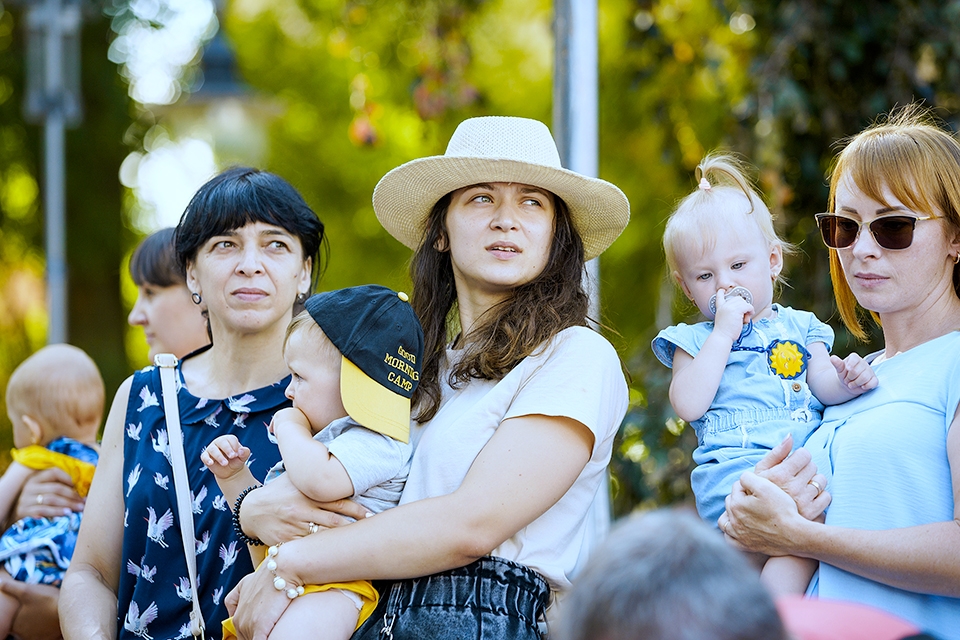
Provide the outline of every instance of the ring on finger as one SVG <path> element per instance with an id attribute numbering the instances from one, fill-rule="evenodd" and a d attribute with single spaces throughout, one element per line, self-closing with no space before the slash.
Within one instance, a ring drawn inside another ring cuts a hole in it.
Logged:
<path id="1" fill-rule="evenodd" d="M 311 534 L 317 533 L 319 530 L 319 525 L 315 523 L 311 522 L 310 522 L 308 526 L 309 532 Z"/>
<path id="2" fill-rule="evenodd" d="M 44 498 L 43 494 L 38 494 L 37 497 L 36 501 L 38 505 L 43 505 L 44 499 Z"/>
<path id="3" fill-rule="evenodd" d="M 817 490 L 817 492 L 816 496 L 819 496 L 823 491 L 823 489 L 819 483 L 812 479 L 808 482 L 808 484 L 814 486 Z"/>

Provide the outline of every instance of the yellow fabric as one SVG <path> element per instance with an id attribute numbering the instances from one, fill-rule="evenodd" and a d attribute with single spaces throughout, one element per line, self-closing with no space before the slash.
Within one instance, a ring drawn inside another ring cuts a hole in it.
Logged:
<path id="1" fill-rule="evenodd" d="M 359 580 L 341 583 L 330 583 L 322 585 L 306 585 L 304 589 L 304 595 L 311 593 L 340 589 L 357 594 L 363 602 L 355 629 L 368 619 L 375 609 L 380 596 L 370 581 Z M 237 640 L 236 631 L 231 617 L 222 622 L 223 640 Z"/>
<path id="2" fill-rule="evenodd" d="M 87 495 L 95 469 L 95 465 L 64 454 L 58 453 L 38 445 L 31 445 L 20 449 L 13 449 L 11 453 L 13 460 L 29 468 L 40 470 L 56 467 L 61 469 L 70 475 L 77 493 L 83 498 Z"/>

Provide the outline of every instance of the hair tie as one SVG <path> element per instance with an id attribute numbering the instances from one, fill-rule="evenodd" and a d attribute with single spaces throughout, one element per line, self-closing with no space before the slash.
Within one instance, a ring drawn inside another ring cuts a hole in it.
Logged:
<path id="1" fill-rule="evenodd" d="M 702 177 L 697 187 L 702 190 L 711 190 L 712 186 L 706 177 Z"/>

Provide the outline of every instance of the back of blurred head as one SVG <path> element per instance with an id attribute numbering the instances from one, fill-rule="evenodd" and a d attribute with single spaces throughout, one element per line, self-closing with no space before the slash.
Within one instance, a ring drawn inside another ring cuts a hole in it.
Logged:
<path id="1" fill-rule="evenodd" d="M 760 583 L 759 575 L 743 555 L 728 545 L 719 534 L 690 513 L 674 510 L 662 510 L 630 518 L 618 526 L 591 558 L 585 570 L 575 581 L 571 592 L 563 602 L 558 640 L 783 640 L 787 637 L 771 597 Z"/>
<path id="2" fill-rule="evenodd" d="M 32 444 L 45 445 L 62 435 L 84 442 L 94 442 L 103 415 L 105 395 L 104 383 L 96 364 L 83 350 L 70 345 L 58 344 L 44 347 L 29 357 L 16 368 L 10 378 L 6 391 L 6 402 L 8 415 L 14 427 L 14 444 L 19 448 Z"/>

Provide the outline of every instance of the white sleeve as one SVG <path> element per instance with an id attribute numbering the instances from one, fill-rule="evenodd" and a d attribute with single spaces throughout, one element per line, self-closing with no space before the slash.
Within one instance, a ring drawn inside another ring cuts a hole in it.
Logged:
<path id="1" fill-rule="evenodd" d="M 615 433 L 626 411 L 628 403 L 628 389 L 619 358 L 611 344 L 599 334 L 585 327 L 575 327 L 561 332 L 542 354 L 528 358 L 522 366 L 532 367 L 503 419 L 534 414 L 571 418 L 583 424 L 595 434 L 595 447 Z"/>

